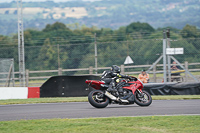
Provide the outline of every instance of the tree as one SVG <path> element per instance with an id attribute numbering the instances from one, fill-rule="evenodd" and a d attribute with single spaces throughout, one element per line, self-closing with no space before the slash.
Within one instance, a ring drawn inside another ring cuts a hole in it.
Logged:
<path id="1" fill-rule="evenodd" d="M 55 23 L 51 25 L 49 24 L 45 25 L 47 26 L 42 30 L 45 32 L 53 31 L 62 30 L 69 30 L 71 29 L 67 28 L 65 24 L 58 22 Z"/>
<path id="2" fill-rule="evenodd" d="M 7 36 L 0 35 L 0 44 L 7 45 L 11 44 L 11 42 L 9 41 L 11 41 L 9 37 Z"/>
<path id="3" fill-rule="evenodd" d="M 68 48 L 67 46 L 51 45 L 50 40 L 48 37 L 44 42 L 44 45 L 42 46 L 38 55 L 39 55 L 36 61 L 38 64 L 34 67 L 39 67 L 36 69 L 45 70 L 54 70 L 59 68 L 57 67 L 61 67 L 63 68 L 67 65 L 66 64 L 68 58 L 68 54 L 67 50 Z M 59 46 L 59 50 L 58 48 Z M 59 57 L 59 61 L 58 59 Z"/>
<path id="4" fill-rule="evenodd" d="M 31 46 L 32 44 L 32 36 L 28 30 L 24 31 L 24 39 L 25 37 L 24 42 L 25 46 Z"/>
<path id="5" fill-rule="evenodd" d="M 126 33 L 141 32 L 154 32 L 155 31 L 154 28 L 147 23 L 134 22 L 134 23 L 129 24 L 126 28 Z"/>
<path id="6" fill-rule="evenodd" d="M 197 38 L 198 36 L 198 32 L 196 26 L 192 26 L 187 24 L 183 29 L 181 32 L 182 37 L 185 38 Z"/>
<path id="7" fill-rule="evenodd" d="M 46 69 L 53 70 L 58 68 L 57 63 L 58 65 L 57 60 L 57 53 L 55 47 L 54 47 L 50 44 L 50 40 L 48 37 L 44 42 L 44 44 L 41 49 L 39 55 L 40 55 L 37 60 L 38 65 L 35 67 L 39 67 L 40 70 L 44 70 Z"/>
<path id="8" fill-rule="evenodd" d="M 47 24 L 45 28 L 42 30 L 45 32 L 51 31 L 51 25 L 49 24 Z"/>

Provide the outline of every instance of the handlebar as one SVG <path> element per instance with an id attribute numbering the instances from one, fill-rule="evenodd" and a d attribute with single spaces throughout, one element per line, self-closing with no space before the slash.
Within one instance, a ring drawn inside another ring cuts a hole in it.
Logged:
<path id="1" fill-rule="evenodd" d="M 139 80 L 135 77 L 131 76 L 129 80 L 131 80 L 132 81 L 133 80 L 135 81 Z"/>

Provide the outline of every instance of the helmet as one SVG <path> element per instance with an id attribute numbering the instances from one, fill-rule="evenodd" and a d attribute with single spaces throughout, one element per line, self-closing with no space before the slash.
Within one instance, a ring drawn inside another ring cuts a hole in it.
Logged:
<path id="1" fill-rule="evenodd" d="M 113 71 L 115 73 L 120 73 L 120 67 L 119 67 L 116 65 L 112 65 L 111 67 L 111 71 Z"/>

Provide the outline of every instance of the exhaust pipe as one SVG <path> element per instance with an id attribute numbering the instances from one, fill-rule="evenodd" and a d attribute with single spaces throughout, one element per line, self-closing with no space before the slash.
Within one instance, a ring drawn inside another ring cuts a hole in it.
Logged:
<path id="1" fill-rule="evenodd" d="M 107 91 L 105 93 L 106 96 L 115 101 L 117 101 L 117 98 L 111 94 Z"/>
<path id="2" fill-rule="evenodd" d="M 118 101 L 125 103 L 129 103 L 129 101 L 128 100 L 124 100 L 119 98 L 117 98 L 111 94 L 107 91 L 106 90 L 105 95 L 111 99 L 111 100 Z"/>

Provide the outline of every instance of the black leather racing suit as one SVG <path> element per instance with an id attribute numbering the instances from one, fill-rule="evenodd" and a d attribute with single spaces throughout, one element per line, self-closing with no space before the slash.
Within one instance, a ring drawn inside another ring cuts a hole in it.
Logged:
<path id="1" fill-rule="evenodd" d="M 109 89 L 108 87 L 109 90 L 115 89 L 115 78 L 130 78 L 130 77 L 126 75 L 122 75 L 118 73 L 113 73 L 115 72 L 107 70 L 103 72 L 101 79 L 101 81 L 104 81 L 106 85 L 109 85 Z"/>

